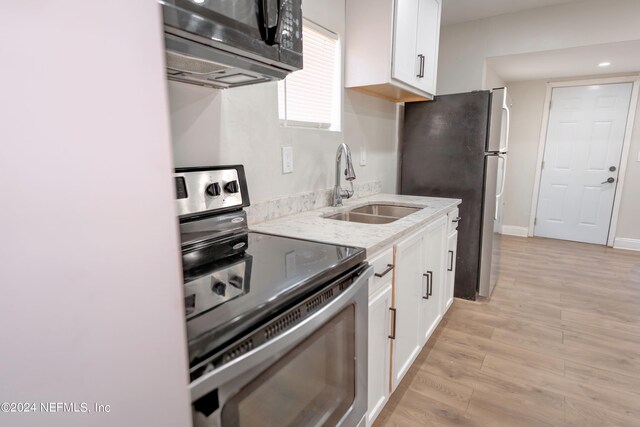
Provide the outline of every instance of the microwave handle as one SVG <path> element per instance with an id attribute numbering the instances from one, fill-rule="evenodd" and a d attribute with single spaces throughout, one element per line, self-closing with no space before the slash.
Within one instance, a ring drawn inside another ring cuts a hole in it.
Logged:
<path id="1" fill-rule="evenodd" d="M 348 289 L 327 305 L 294 327 L 261 346 L 254 349 L 226 364 L 205 374 L 191 383 L 189 387 L 192 403 L 242 374 L 261 365 L 274 356 L 293 347 L 308 337 L 310 333 L 320 327 L 330 318 L 336 315 L 346 306 L 348 301 L 359 298 L 358 303 L 363 305 L 363 310 L 368 310 L 368 291 L 367 283 L 374 271 L 372 266 L 368 266 L 361 272 Z"/>
<path id="2" fill-rule="evenodd" d="M 272 45 L 277 44 L 276 36 L 278 32 L 280 19 L 280 11 L 281 9 L 280 0 L 262 0 L 262 12 L 264 32 L 264 40 L 267 44 Z M 289 0 L 282 0 L 284 4 Z"/>

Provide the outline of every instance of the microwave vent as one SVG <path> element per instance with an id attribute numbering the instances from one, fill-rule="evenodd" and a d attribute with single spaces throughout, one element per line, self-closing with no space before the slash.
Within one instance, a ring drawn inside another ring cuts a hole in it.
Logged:
<path id="1" fill-rule="evenodd" d="M 167 67 L 171 72 L 171 70 L 183 73 L 202 75 L 207 75 L 213 73 L 222 72 L 230 68 L 230 67 L 219 64 L 215 62 L 204 60 L 205 59 L 194 58 L 171 51 L 167 50 L 166 53 L 166 59 Z"/>

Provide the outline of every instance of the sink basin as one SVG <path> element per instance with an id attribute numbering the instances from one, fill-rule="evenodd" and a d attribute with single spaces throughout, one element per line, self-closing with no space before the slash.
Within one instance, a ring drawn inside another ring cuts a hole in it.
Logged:
<path id="1" fill-rule="evenodd" d="M 400 218 L 366 214 L 350 212 L 345 212 L 325 217 L 327 219 L 331 219 L 343 221 L 352 222 L 371 224 L 386 224 L 395 221 Z"/>
<path id="2" fill-rule="evenodd" d="M 398 219 L 421 210 L 420 208 L 409 207 L 403 206 L 399 206 L 380 204 L 371 204 L 350 210 L 351 213 L 360 213 L 374 215 L 393 217 L 398 218 Z"/>
<path id="3" fill-rule="evenodd" d="M 379 204 L 371 204 L 352 209 L 349 211 L 336 214 L 324 218 L 344 221 L 371 224 L 386 224 L 396 221 L 401 218 L 420 210 L 420 208 Z"/>

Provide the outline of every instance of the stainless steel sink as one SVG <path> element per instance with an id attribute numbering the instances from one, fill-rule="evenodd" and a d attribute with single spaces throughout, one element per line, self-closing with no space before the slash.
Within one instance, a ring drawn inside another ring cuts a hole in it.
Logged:
<path id="1" fill-rule="evenodd" d="M 400 218 L 393 217 L 373 215 L 359 213 L 349 212 L 345 212 L 325 217 L 327 219 L 331 219 L 343 221 L 352 222 L 371 224 L 386 224 L 395 221 Z"/>
<path id="2" fill-rule="evenodd" d="M 348 212 L 392 217 L 401 218 L 421 210 L 420 208 L 380 204 L 371 204 L 356 208 Z"/>
<path id="3" fill-rule="evenodd" d="M 379 204 L 371 204 L 352 209 L 349 211 L 336 214 L 325 217 L 325 218 L 343 221 L 371 224 L 386 224 L 396 221 L 401 218 L 420 210 L 420 208 Z"/>

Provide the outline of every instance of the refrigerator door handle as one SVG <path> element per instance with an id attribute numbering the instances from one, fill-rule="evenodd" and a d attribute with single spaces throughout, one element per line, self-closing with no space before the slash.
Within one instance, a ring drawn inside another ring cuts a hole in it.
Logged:
<path id="1" fill-rule="evenodd" d="M 505 145 L 503 149 L 501 151 L 505 152 L 508 150 L 509 140 L 510 119 L 510 110 L 506 104 L 506 97 L 505 100 L 505 104 L 503 105 L 503 109 L 506 113 L 506 124 L 505 141 Z"/>
<path id="2" fill-rule="evenodd" d="M 502 196 L 504 191 L 505 186 L 506 170 L 506 157 L 502 155 L 500 155 L 496 156 L 500 159 L 502 159 L 504 163 L 502 173 L 501 187 L 500 190 L 496 196 L 496 198 L 498 198 Z"/>
<path id="3" fill-rule="evenodd" d="M 503 194 L 504 193 L 506 176 L 506 157 L 500 154 L 496 157 L 503 160 L 503 165 L 501 182 L 501 186 L 500 190 L 496 196 L 496 205 L 494 219 L 498 221 L 499 211 L 499 201 Z"/>

